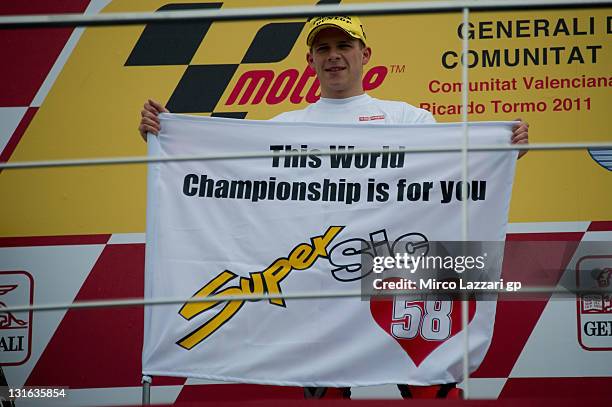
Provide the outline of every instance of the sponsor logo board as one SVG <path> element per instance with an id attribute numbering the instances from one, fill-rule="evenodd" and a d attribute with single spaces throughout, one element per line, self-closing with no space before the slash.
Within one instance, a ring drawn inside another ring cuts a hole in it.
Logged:
<path id="1" fill-rule="evenodd" d="M 577 300 L 578 342 L 587 351 L 599 351 L 612 350 L 612 293 L 610 289 L 612 285 L 612 255 L 607 256 L 585 256 L 578 261 L 576 269 L 576 280 L 578 288 L 595 290 L 593 293 L 583 293 L 578 295 Z"/>
<path id="2" fill-rule="evenodd" d="M 4 311 L 3 309 L 13 306 L 30 305 L 33 303 L 33 297 L 34 281 L 31 275 L 25 271 L 4 271 L 0 273 L 0 365 L 4 366 L 19 365 L 24 363 L 29 359 L 30 355 L 32 335 L 32 311 L 27 311 L 18 312 Z"/>

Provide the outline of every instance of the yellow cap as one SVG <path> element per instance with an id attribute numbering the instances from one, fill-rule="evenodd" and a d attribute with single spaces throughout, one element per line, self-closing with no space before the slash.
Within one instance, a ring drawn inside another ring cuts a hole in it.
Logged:
<path id="1" fill-rule="evenodd" d="M 307 46 L 311 47 L 317 34 L 322 30 L 328 28 L 338 28 L 344 31 L 353 38 L 361 40 L 366 45 L 366 36 L 361 22 L 358 17 L 350 16 L 323 16 L 321 17 L 315 17 L 308 21 L 308 27 Z"/>

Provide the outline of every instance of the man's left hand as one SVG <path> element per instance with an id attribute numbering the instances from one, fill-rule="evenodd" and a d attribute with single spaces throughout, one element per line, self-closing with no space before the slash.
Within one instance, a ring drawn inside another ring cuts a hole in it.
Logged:
<path id="1" fill-rule="evenodd" d="M 511 141 L 512 144 L 528 144 L 529 140 L 528 141 L 528 136 L 529 124 L 521 119 L 519 118 L 515 120 L 520 122 L 514 126 Z M 518 156 L 519 159 L 526 154 L 529 150 L 520 150 Z"/>

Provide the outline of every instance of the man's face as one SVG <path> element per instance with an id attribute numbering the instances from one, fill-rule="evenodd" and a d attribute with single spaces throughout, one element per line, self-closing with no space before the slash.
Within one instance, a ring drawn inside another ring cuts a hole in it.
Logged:
<path id="1" fill-rule="evenodd" d="M 321 85 L 321 93 L 323 97 L 334 98 L 344 98 L 363 94 L 362 81 L 363 66 L 370 60 L 371 50 L 358 40 L 350 36 L 342 30 L 334 28 L 327 28 L 318 33 L 307 56 L 307 62 L 316 73 Z"/>

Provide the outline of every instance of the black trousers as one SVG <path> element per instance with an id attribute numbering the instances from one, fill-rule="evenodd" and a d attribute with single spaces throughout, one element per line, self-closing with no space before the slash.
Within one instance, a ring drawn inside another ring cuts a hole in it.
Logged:
<path id="1" fill-rule="evenodd" d="M 328 389 L 327 387 L 304 387 L 304 399 L 319 399 L 324 398 L 327 393 Z M 445 384 L 441 384 L 436 395 L 436 398 L 446 398 L 449 392 L 456 387 L 456 383 L 449 383 Z M 409 399 L 413 398 L 410 385 L 406 385 L 398 384 L 397 386 L 401 394 L 403 399 Z M 342 399 L 350 399 L 351 393 L 351 387 L 346 387 L 344 388 L 340 388 Z"/>

